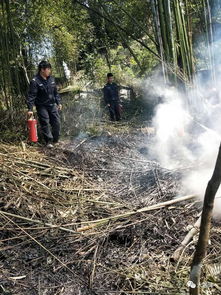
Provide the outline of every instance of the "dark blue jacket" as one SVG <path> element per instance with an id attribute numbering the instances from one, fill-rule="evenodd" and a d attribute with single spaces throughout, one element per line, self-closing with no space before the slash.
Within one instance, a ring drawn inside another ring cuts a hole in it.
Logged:
<path id="1" fill-rule="evenodd" d="M 111 102 L 119 102 L 119 92 L 118 87 L 116 83 L 108 83 L 104 86 L 103 90 L 104 94 L 104 99 L 106 104 L 111 104 Z"/>
<path id="2" fill-rule="evenodd" d="M 31 112 L 32 110 L 34 105 L 37 106 L 49 106 L 55 104 L 59 105 L 61 100 L 59 94 L 58 94 L 56 85 L 53 77 L 49 76 L 46 80 L 42 78 L 38 73 L 32 80 L 31 80 L 27 97 L 27 102 L 28 108 Z"/>

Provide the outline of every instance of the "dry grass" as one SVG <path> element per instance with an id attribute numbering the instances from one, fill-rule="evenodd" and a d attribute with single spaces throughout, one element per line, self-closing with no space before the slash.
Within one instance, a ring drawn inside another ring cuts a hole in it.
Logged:
<path id="1" fill-rule="evenodd" d="M 125 142 L 131 148 L 130 139 L 117 138 L 115 143 L 118 157 L 110 159 L 112 150 L 108 136 L 108 144 L 101 143 L 105 153 L 101 153 L 98 139 L 83 143 L 72 152 L 64 148 L 49 152 L 22 144 L 17 146 L 0 144 L 0 194 L 1 198 L 0 205 L 1 236 L 0 241 L 0 275 L 1 279 L 0 288 L 9 294 L 23 295 L 46 294 L 50 295 L 89 294 L 152 294 L 186 294 L 189 266 L 194 248 L 192 243 L 185 249 L 180 260 L 174 264 L 170 261 L 170 257 L 179 245 L 188 230 L 188 224 L 194 224 L 199 209 L 197 203 L 193 203 L 191 198 L 172 204 L 170 202 L 176 194 L 179 180 L 179 173 L 161 168 L 157 163 L 148 161 L 135 155 L 125 156 Z M 218 263 L 214 258 L 221 250 L 211 248 L 207 258 L 210 263 Z M 219 240 L 215 234 L 212 239 L 218 244 Z M 109 159 L 108 165 L 103 164 Z M 116 167 L 114 160 L 119 163 Z"/>

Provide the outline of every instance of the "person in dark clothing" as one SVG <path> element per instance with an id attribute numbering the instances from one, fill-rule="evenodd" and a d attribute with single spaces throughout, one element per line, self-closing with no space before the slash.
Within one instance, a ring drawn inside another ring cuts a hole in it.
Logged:
<path id="1" fill-rule="evenodd" d="M 107 76 L 107 83 L 104 87 L 103 89 L 104 95 L 104 100 L 109 109 L 111 122 L 112 121 L 118 121 L 121 119 L 121 115 L 120 113 L 121 107 L 122 107 L 120 103 L 119 92 L 117 84 L 113 82 L 114 80 L 113 75 L 112 73 L 108 73 Z"/>
<path id="2" fill-rule="evenodd" d="M 36 106 L 37 113 L 43 136 L 48 147 L 51 148 L 53 147 L 52 143 L 57 143 L 59 139 L 60 131 L 60 120 L 59 111 L 62 107 L 60 97 L 57 91 L 57 88 L 53 77 L 50 76 L 51 72 L 51 64 L 46 61 L 41 61 L 38 66 L 38 72 L 36 76 L 31 80 L 27 97 L 28 116 L 33 116 L 33 106 Z"/>

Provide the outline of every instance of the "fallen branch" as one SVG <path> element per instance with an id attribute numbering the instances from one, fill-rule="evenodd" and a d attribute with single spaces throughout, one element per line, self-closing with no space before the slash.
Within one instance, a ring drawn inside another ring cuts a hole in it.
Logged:
<path id="1" fill-rule="evenodd" d="M 192 199 L 198 197 L 195 195 L 189 195 L 187 196 L 186 196 L 178 198 L 168 201 L 160 203 L 147 207 L 142 208 L 135 211 L 131 211 L 123 213 L 123 214 L 112 216 L 106 218 L 95 220 L 84 222 L 81 223 L 86 223 L 90 225 L 88 225 L 77 229 L 78 232 L 85 231 L 92 228 L 96 227 L 96 226 L 104 224 L 112 220 L 114 220 L 131 216 L 139 213 L 148 212 L 154 210 L 160 209 L 176 203 Z"/>

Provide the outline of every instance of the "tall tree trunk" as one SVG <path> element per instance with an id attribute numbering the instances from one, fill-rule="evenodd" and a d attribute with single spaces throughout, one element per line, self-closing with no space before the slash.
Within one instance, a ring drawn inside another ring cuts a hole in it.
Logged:
<path id="1" fill-rule="evenodd" d="M 203 260 L 205 256 L 208 243 L 211 225 L 212 214 L 214 203 L 215 196 L 221 182 L 221 145 L 220 145 L 218 154 L 213 174 L 207 186 L 205 194 L 201 221 L 199 237 L 192 263 L 190 277 L 190 295 L 199 295 L 200 289 L 200 280 L 202 264 Z"/>

